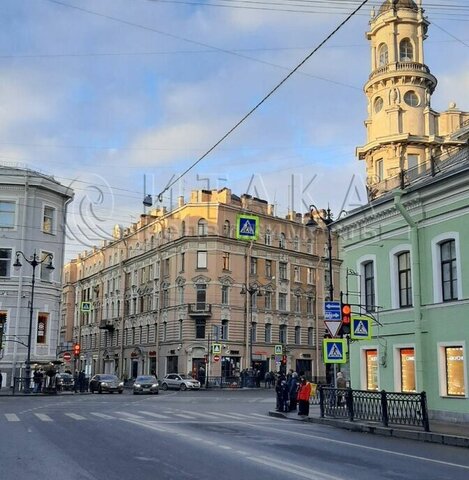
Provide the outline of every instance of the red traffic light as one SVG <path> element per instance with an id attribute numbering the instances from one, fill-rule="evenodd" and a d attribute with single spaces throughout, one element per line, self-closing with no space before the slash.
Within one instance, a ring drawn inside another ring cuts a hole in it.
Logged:
<path id="1" fill-rule="evenodd" d="M 287 363 L 287 357 L 288 356 L 284 355 L 282 357 L 281 363 L 284 365 L 288 364 Z"/>
<path id="2" fill-rule="evenodd" d="M 73 349 L 73 353 L 75 357 L 78 357 L 80 354 L 80 344 L 74 344 Z"/>
<path id="3" fill-rule="evenodd" d="M 345 325 L 349 325 L 351 321 L 351 316 L 352 312 L 351 305 L 349 304 L 342 304 L 341 308 L 342 316 L 342 323 Z"/>

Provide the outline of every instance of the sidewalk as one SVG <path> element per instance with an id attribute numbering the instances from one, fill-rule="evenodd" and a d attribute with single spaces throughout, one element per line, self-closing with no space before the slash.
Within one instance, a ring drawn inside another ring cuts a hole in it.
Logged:
<path id="1" fill-rule="evenodd" d="M 287 412 L 269 411 L 269 415 L 275 417 L 288 419 L 294 421 L 298 421 L 321 424 L 350 430 L 350 431 L 376 434 L 386 436 L 390 436 L 427 442 L 469 448 L 469 423 L 462 424 L 436 421 L 430 420 L 430 432 L 426 432 L 421 428 L 406 426 L 397 426 L 385 427 L 378 423 L 351 421 L 346 419 L 329 417 L 321 418 L 318 405 L 312 405 L 310 408 L 310 413 L 308 417 L 302 417 L 298 416 L 297 412 Z"/>

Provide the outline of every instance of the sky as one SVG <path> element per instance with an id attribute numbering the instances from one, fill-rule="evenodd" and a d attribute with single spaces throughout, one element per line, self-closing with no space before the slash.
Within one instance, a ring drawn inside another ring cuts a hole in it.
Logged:
<path id="1" fill-rule="evenodd" d="M 144 213 L 143 194 L 152 194 L 154 206 L 174 207 L 180 194 L 188 198 L 191 190 L 229 187 L 237 195 L 248 193 L 272 203 L 281 217 L 291 210 L 305 213 L 310 203 L 336 212 L 366 203 L 364 164 L 355 158 L 355 148 L 365 143 L 366 98 L 362 90 L 370 72 L 370 53 L 366 36 L 371 8 L 383 2 L 371 0 L 310 57 L 308 61 L 200 162 L 159 197 L 163 190 L 219 141 L 337 27 L 362 2 L 352 0 L 2 0 L 0 36 L 0 164 L 30 168 L 49 175 L 75 190 L 75 199 L 69 207 L 66 254 L 69 259 L 111 237 L 114 224 L 127 226 Z M 469 111 L 469 0 L 423 0 L 424 10 L 431 24 L 425 46 L 425 62 L 439 82 L 432 99 L 432 108 L 443 112 L 453 100 L 461 110 Z"/>

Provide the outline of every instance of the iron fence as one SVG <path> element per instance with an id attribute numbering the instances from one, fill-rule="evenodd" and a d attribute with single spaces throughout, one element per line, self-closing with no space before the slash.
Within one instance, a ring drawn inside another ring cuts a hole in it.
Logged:
<path id="1" fill-rule="evenodd" d="M 206 384 L 207 388 L 229 388 L 234 389 L 240 387 L 240 377 L 236 377 L 234 376 L 230 377 L 216 376 L 208 376 Z"/>
<path id="2" fill-rule="evenodd" d="M 388 392 L 384 391 L 377 392 L 319 386 L 319 401 L 321 417 L 347 418 L 351 421 L 358 420 L 381 423 L 385 426 L 393 425 L 416 426 L 423 427 L 425 431 L 430 431 L 426 397 L 426 392 L 416 393 Z"/>

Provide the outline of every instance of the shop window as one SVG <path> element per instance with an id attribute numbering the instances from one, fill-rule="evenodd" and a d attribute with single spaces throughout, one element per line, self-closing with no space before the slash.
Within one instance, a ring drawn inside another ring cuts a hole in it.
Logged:
<path id="1" fill-rule="evenodd" d="M 465 378 L 464 353 L 464 349 L 462 345 L 453 345 L 449 346 L 445 346 L 444 349 L 445 382 L 446 395 L 449 396 L 462 397 L 466 395 Z"/>
<path id="2" fill-rule="evenodd" d="M 400 367 L 401 389 L 402 392 L 416 392 L 415 365 L 415 353 L 413 348 L 402 348 L 399 350 L 400 358 Z"/>
<path id="3" fill-rule="evenodd" d="M 36 343 L 39 344 L 46 344 L 47 342 L 47 331 L 49 315 L 48 313 L 39 313 L 38 315 L 37 326 L 37 334 Z"/>
<path id="4" fill-rule="evenodd" d="M 375 349 L 371 349 L 369 350 L 365 350 L 365 360 L 366 390 L 375 391 L 379 390 L 378 379 L 378 351 Z"/>

